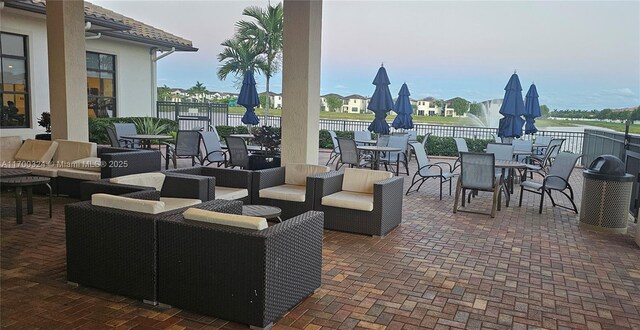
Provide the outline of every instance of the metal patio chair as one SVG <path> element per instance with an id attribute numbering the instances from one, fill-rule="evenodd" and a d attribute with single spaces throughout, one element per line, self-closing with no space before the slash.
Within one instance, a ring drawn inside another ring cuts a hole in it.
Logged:
<path id="1" fill-rule="evenodd" d="M 462 192 L 462 206 L 465 206 L 465 197 L 467 189 L 475 191 L 488 191 L 493 193 L 491 213 L 487 214 L 494 218 L 500 202 L 500 193 L 502 188 L 501 181 L 501 175 L 496 177 L 495 156 L 493 153 L 478 153 L 460 152 L 460 175 L 457 184 L 453 209 L 453 213 L 458 212 L 458 201 Z M 468 211 L 459 210 L 463 212 L 479 213 Z"/>
<path id="2" fill-rule="evenodd" d="M 332 141 L 333 147 L 333 148 L 327 161 L 325 165 L 327 165 L 331 164 L 336 161 L 339 157 L 340 155 L 340 151 L 337 140 L 337 136 L 335 132 L 336 131 L 328 131 Z"/>
<path id="3" fill-rule="evenodd" d="M 339 159 L 336 163 L 336 171 L 344 165 L 349 165 L 349 167 L 355 167 L 359 168 L 370 164 L 370 162 L 362 157 L 360 152 L 357 149 L 356 142 L 352 139 L 346 138 L 342 138 L 338 137 L 337 142 L 340 151 L 340 155 Z"/>
<path id="4" fill-rule="evenodd" d="M 558 206 L 566 209 L 573 210 L 577 215 L 578 211 L 574 199 L 573 189 L 569 183 L 569 178 L 578 160 L 582 155 L 564 152 L 558 154 L 553 164 L 546 175 L 540 172 L 536 172 L 542 176 L 544 181 L 540 182 L 529 180 L 521 182 L 521 188 L 520 193 L 519 206 L 522 205 L 523 192 L 526 191 L 541 195 L 539 209 L 539 213 L 542 213 L 545 192 L 551 200 L 553 207 Z M 554 200 L 551 194 L 552 190 L 558 191 L 568 198 L 572 205 L 572 208 L 557 204 Z M 569 195 L 564 191 L 569 189 Z"/>
<path id="5" fill-rule="evenodd" d="M 131 140 L 127 139 L 118 139 L 118 137 L 114 128 L 112 127 L 105 127 L 110 143 L 112 147 L 127 148 L 131 148 Z"/>
<path id="6" fill-rule="evenodd" d="M 448 162 L 439 162 L 431 163 L 428 158 L 428 156 L 423 146 L 418 141 L 410 144 L 411 147 L 415 155 L 418 165 L 418 169 L 415 173 L 412 179 L 412 182 L 405 195 L 408 195 L 413 187 L 417 184 L 418 186 L 415 191 L 416 193 L 427 180 L 432 178 L 435 179 L 439 179 L 440 183 L 440 200 L 442 200 L 442 187 L 444 182 L 449 182 L 449 193 L 451 196 L 452 189 L 453 167 Z"/>
<path id="7" fill-rule="evenodd" d="M 453 165 L 454 170 L 460 166 L 460 158 L 459 156 L 461 152 L 469 152 L 469 150 L 465 139 L 463 138 L 453 138 L 455 142 L 458 154 L 458 157 L 454 163 L 454 167 Z"/>
<path id="8" fill-rule="evenodd" d="M 566 139 L 552 139 L 549 143 L 545 153 L 544 157 L 532 156 L 527 159 L 528 164 L 527 169 L 530 173 L 532 179 L 534 172 L 539 172 L 546 173 L 551 165 L 554 159 L 559 152 L 565 140 Z"/>
<path id="9" fill-rule="evenodd" d="M 233 168 L 237 166 L 243 169 L 249 169 L 249 153 L 245 141 L 240 137 L 233 137 L 229 136 L 225 138 L 225 139 L 228 150 L 228 160 L 225 167 L 229 167 Z"/>
<path id="10" fill-rule="evenodd" d="M 115 132 L 118 140 L 123 140 L 130 141 L 125 144 L 132 148 L 138 148 L 141 146 L 132 139 L 121 138 L 123 136 L 134 135 L 138 134 L 135 124 L 131 123 L 114 123 Z"/>
<path id="11" fill-rule="evenodd" d="M 408 144 L 409 134 L 405 134 L 403 135 L 392 135 L 389 139 L 387 146 L 389 147 L 400 148 L 403 150 L 402 151 L 394 152 L 389 152 L 385 153 L 383 157 L 380 158 L 380 160 L 385 167 L 385 170 L 388 170 L 388 166 L 396 165 L 396 175 L 399 175 L 399 171 L 401 163 L 406 171 L 407 175 L 409 175 L 407 150 Z"/>
<path id="12" fill-rule="evenodd" d="M 227 159 L 226 152 L 222 148 L 219 137 L 215 131 L 202 131 L 204 132 L 199 132 L 203 143 L 204 151 L 201 158 L 201 165 L 205 165 L 205 161 L 209 165 L 216 162 L 218 167 L 226 165 Z"/>
<path id="13" fill-rule="evenodd" d="M 196 163 L 196 158 L 200 163 L 200 132 L 192 130 L 178 130 L 176 137 L 176 144 L 164 143 L 167 148 L 167 153 L 165 165 L 165 169 L 168 169 L 170 160 L 173 162 L 174 168 L 177 168 L 177 158 L 191 158 L 193 167 Z"/>

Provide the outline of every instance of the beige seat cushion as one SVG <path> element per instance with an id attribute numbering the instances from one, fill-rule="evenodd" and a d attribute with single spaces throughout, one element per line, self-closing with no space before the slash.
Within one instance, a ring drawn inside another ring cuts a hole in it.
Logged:
<path id="1" fill-rule="evenodd" d="M 16 154 L 15 157 L 16 160 L 37 162 L 45 163 L 49 163 L 52 159 L 59 143 L 52 141 L 27 139 L 22 145 Z"/>
<path id="2" fill-rule="evenodd" d="M 297 163 L 285 164 L 285 184 L 302 186 L 306 186 L 306 181 L 307 177 L 316 174 L 329 172 L 329 167 L 325 166 Z"/>
<path id="3" fill-rule="evenodd" d="M 145 200 L 99 193 L 94 195 L 93 193 L 91 201 L 92 205 L 125 210 L 151 214 L 157 214 L 165 211 L 165 203 L 161 201 Z"/>
<path id="4" fill-rule="evenodd" d="M 380 181 L 391 178 L 393 176 L 392 172 L 362 169 L 346 168 L 344 174 L 342 189 L 343 191 L 347 191 L 372 194 L 373 192 L 373 184 Z"/>
<path id="5" fill-rule="evenodd" d="M 215 199 L 231 200 L 235 200 L 243 198 L 248 196 L 248 189 L 217 186 L 215 188 Z"/>
<path id="6" fill-rule="evenodd" d="M 167 211 L 185 207 L 196 205 L 202 203 L 202 201 L 198 199 L 181 198 L 165 197 L 160 197 L 160 201 L 164 202 L 165 204 L 165 211 Z"/>
<path id="7" fill-rule="evenodd" d="M 58 177 L 63 177 L 76 179 L 83 180 L 100 180 L 101 176 L 100 172 L 81 170 L 77 169 L 65 168 L 59 168 L 57 173 Z"/>
<path id="8" fill-rule="evenodd" d="M 72 161 L 66 165 L 71 168 L 81 170 L 97 172 L 101 172 L 101 159 L 97 157 L 88 157 L 79 159 Z"/>
<path id="9" fill-rule="evenodd" d="M 124 184 L 141 186 L 152 187 L 159 191 L 161 190 L 164 182 L 165 176 L 163 173 L 156 172 L 152 173 L 144 173 L 134 174 L 112 178 L 110 180 L 111 183 Z"/>
<path id="10" fill-rule="evenodd" d="M 20 136 L 8 136 L 4 137 L 0 137 L 0 162 L 10 162 L 15 160 L 15 156 L 18 151 L 22 145 L 22 140 Z"/>
<path id="11" fill-rule="evenodd" d="M 50 178 L 58 177 L 58 172 L 59 168 L 56 167 L 51 165 L 47 165 L 49 166 L 37 166 L 21 167 L 23 168 L 31 170 L 31 174 L 34 175 L 39 176 L 52 177 Z"/>
<path id="12" fill-rule="evenodd" d="M 252 229 L 259 230 L 266 229 L 268 226 L 266 219 L 264 218 L 248 216 L 209 211 L 200 209 L 190 208 L 183 213 L 184 218 L 190 220 L 206 222 L 230 226 Z"/>
<path id="13" fill-rule="evenodd" d="M 96 143 L 75 141 L 58 139 L 54 141 L 58 143 L 58 147 L 53 159 L 54 162 L 70 162 L 81 159 L 89 157 L 97 157 L 97 147 Z"/>
<path id="14" fill-rule="evenodd" d="M 263 189 L 259 190 L 259 197 L 262 198 L 291 201 L 298 202 L 305 202 L 306 186 L 292 185 L 286 184 L 284 185 L 276 186 Z"/>
<path id="15" fill-rule="evenodd" d="M 372 211 L 374 206 L 373 203 L 373 194 L 366 193 L 362 193 L 346 191 L 341 191 L 336 193 L 323 197 L 321 201 L 322 205 L 327 206 L 365 211 Z"/>

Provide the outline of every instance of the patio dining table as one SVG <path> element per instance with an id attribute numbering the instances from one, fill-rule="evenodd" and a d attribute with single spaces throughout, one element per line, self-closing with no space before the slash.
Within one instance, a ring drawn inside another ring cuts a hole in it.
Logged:
<path id="1" fill-rule="evenodd" d="M 404 149 L 392 147 L 378 146 L 357 146 L 357 149 L 363 151 L 369 151 L 373 153 L 373 158 L 374 160 L 373 167 L 374 171 L 379 169 L 380 155 L 381 152 L 399 152 L 403 150 Z"/>
<path id="2" fill-rule="evenodd" d="M 172 138 L 172 136 L 167 135 L 145 134 L 135 134 L 131 135 L 124 135 L 120 137 L 127 139 L 137 140 L 141 141 L 139 143 L 142 149 L 151 149 L 151 141 L 154 140 L 159 140 L 157 141 L 173 139 Z"/>
<path id="3" fill-rule="evenodd" d="M 495 167 L 502 169 L 502 181 L 503 189 L 505 196 L 506 207 L 508 207 L 510 202 L 510 197 L 513 192 L 513 185 L 514 173 L 513 175 L 515 169 L 522 169 L 526 168 L 526 164 L 521 162 L 510 160 L 498 160 L 498 158 L 495 162 Z M 505 171 L 508 174 L 505 178 Z"/>

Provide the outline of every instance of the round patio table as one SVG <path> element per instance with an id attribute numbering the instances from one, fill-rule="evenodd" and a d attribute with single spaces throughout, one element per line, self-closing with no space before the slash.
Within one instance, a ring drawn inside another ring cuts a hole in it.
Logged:
<path id="1" fill-rule="evenodd" d="M 277 207 L 265 205 L 242 205 L 242 214 L 247 216 L 262 217 L 268 219 L 277 219 L 280 223 L 282 220 L 280 217 L 281 213 L 281 209 Z"/>
<path id="2" fill-rule="evenodd" d="M 133 135 L 124 135 L 120 137 L 122 138 L 135 140 L 139 140 L 141 145 L 143 149 L 151 149 L 151 140 L 165 140 L 172 139 L 172 136 L 166 135 L 143 134 L 135 134 Z"/>
<path id="3" fill-rule="evenodd" d="M 404 150 L 400 148 L 381 146 L 357 146 L 357 149 L 360 150 L 367 151 L 371 151 L 374 155 L 374 160 L 373 169 L 378 171 L 379 167 L 380 153 L 383 152 L 398 152 Z"/>
<path id="4" fill-rule="evenodd" d="M 33 172 L 29 169 L 13 168 L 0 168 L 0 178 L 12 177 L 28 175 L 32 173 Z"/>
<path id="5" fill-rule="evenodd" d="M 15 176 L 13 177 L 6 177 L 0 178 L 0 186 L 6 187 L 15 188 L 16 210 L 16 220 L 17 224 L 23 224 L 23 209 L 22 204 L 23 188 L 26 188 L 27 196 L 27 214 L 33 214 L 33 208 L 32 187 L 45 184 L 49 191 L 49 218 L 52 218 L 52 190 L 49 184 L 50 178 L 46 177 L 32 176 Z"/>
<path id="6" fill-rule="evenodd" d="M 502 169 L 502 182 L 504 189 L 503 189 L 505 193 L 506 207 L 509 207 L 510 197 L 513 192 L 513 177 L 514 169 L 522 169 L 526 168 L 526 163 L 510 160 L 503 160 L 495 159 L 495 167 Z M 508 173 L 506 177 L 504 176 L 506 171 Z"/>

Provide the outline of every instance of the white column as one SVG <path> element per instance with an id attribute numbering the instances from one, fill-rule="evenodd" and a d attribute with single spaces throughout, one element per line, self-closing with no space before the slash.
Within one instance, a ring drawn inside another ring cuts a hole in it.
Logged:
<path id="1" fill-rule="evenodd" d="M 88 115 L 87 92 L 86 53 L 84 23 L 84 2 L 77 0 L 68 1 L 56 0 L 48 0 L 46 4 L 49 81 L 49 89 L 52 135 L 52 139 L 67 139 L 79 141 L 88 141 Z"/>
<path id="2" fill-rule="evenodd" d="M 284 0 L 283 83 L 282 145 L 282 163 L 307 163 L 318 164 L 319 140 L 320 85 L 321 46 L 322 0 Z"/>

